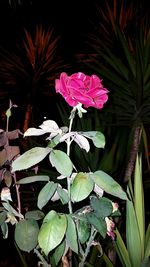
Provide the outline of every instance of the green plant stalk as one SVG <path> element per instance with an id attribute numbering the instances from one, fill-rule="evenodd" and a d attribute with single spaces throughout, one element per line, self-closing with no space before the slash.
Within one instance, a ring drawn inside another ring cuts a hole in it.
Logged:
<path id="1" fill-rule="evenodd" d="M 14 172 L 13 176 L 15 184 L 16 193 L 17 197 L 18 211 L 21 215 L 21 202 L 20 198 L 19 185 L 17 185 L 16 175 Z M 11 102 L 10 100 L 9 107 L 9 108 L 6 112 L 7 121 L 6 122 L 6 133 L 8 133 L 9 129 L 9 121 L 11 114 Z M 9 140 L 7 145 L 9 146 Z"/>
<path id="2" fill-rule="evenodd" d="M 41 261 L 43 265 L 43 267 L 48 267 L 52 266 L 48 264 L 44 258 L 36 248 L 34 250 L 34 254 L 35 252 L 37 256 Z"/>
<path id="3" fill-rule="evenodd" d="M 70 189 L 71 182 L 70 177 L 67 177 L 67 186 L 69 198 L 68 206 L 69 210 L 69 212 L 71 215 L 73 211 L 72 210 L 71 196 Z M 71 112 L 69 127 L 68 133 L 69 132 L 70 134 L 72 127 L 73 121 L 75 116 L 75 112 L 74 108 Z M 67 140 L 67 155 L 70 156 L 70 149 L 71 143 L 70 136 Z"/>
<path id="4" fill-rule="evenodd" d="M 95 236 L 97 232 L 94 228 L 93 225 L 91 229 L 91 234 L 89 240 L 88 240 L 86 248 L 84 254 L 80 263 L 79 262 L 79 267 L 84 267 L 85 265 L 85 261 L 90 251 L 90 246 L 91 248 L 92 243 L 94 240 Z"/>
<path id="5" fill-rule="evenodd" d="M 21 262 L 24 267 L 28 267 L 28 266 L 25 260 L 20 251 L 20 250 L 15 242 L 14 241 L 15 246 L 20 258 Z"/>
<path id="6" fill-rule="evenodd" d="M 113 263 L 112 263 L 105 253 L 103 254 L 103 258 L 105 262 L 107 267 L 114 267 Z"/>
<path id="7" fill-rule="evenodd" d="M 16 175 L 14 172 L 13 176 L 15 184 L 16 193 L 17 197 L 17 202 L 18 206 L 17 204 L 18 211 L 21 215 L 21 202 L 19 189 L 20 185 L 17 184 Z"/>

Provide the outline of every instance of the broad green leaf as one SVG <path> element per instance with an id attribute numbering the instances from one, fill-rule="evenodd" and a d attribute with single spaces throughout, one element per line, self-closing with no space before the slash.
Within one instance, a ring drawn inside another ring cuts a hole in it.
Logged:
<path id="1" fill-rule="evenodd" d="M 145 216 L 144 199 L 144 195 L 142 181 L 142 176 L 141 157 L 140 157 L 137 155 L 135 167 L 134 182 L 134 201 L 135 209 L 139 230 L 141 241 L 142 259 L 144 256 L 144 252 L 145 234 Z"/>
<path id="2" fill-rule="evenodd" d="M 49 157 L 50 161 L 52 165 L 53 166 L 54 166 L 59 173 L 65 176 L 69 177 L 71 174 L 73 169 L 73 165 L 70 159 L 67 154 L 62 151 L 58 150 L 52 150 Z"/>
<path id="3" fill-rule="evenodd" d="M 150 257 L 150 223 L 147 228 L 145 240 L 145 258 L 148 257 Z"/>
<path id="4" fill-rule="evenodd" d="M 59 144 L 60 136 L 59 134 L 54 137 L 54 138 L 49 141 L 48 146 L 48 147 L 53 148 L 58 145 L 56 144 Z"/>
<path id="5" fill-rule="evenodd" d="M 50 153 L 51 149 L 48 147 L 44 148 L 42 147 L 34 147 L 26 152 L 20 156 L 15 160 L 13 161 L 12 166 L 12 172 L 18 171 L 21 170 L 27 169 L 37 164 L 41 161 Z"/>
<path id="6" fill-rule="evenodd" d="M 15 240 L 19 248 L 24 251 L 29 252 L 36 247 L 38 239 L 39 228 L 37 223 L 36 220 L 32 220 L 31 219 L 27 220 L 22 220 L 17 223 L 15 229 Z"/>
<path id="7" fill-rule="evenodd" d="M 129 257 L 131 262 L 131 266 L 134 267 L 140 266 L 140 265 L 142 261 L 142 251 L 141 244 L 140 233 L 136 216 L 135 210 L 132 202 L 128 200 L 126 203 L 127 208 L 126 217 L 126 232 L 127 248 L 129 252 Z"/>
<path id="8" fill-rule="evenodd" d="M 37 205 L 39 208 L 40 209 L 42 209 L 48 202 L 54 194 L 57 188 L 57 183 L 52 182 L 48 182 L 42 189 L 39 194 L 38 196 L 38 200 Z"/>
<path id="9" fill-rule="evenodd" d="M 90 175 L 94 182 L 107 193 L 120 198 L 124 200 L 126 200 L 128 199 L 126 194 L 125 192 L 119 184 L 110 176 L 104 172 L 100 170 L 99 170 Z"/>
<path id="10" fill-rule="evenodd" d="M 1 227 L 2 235 L 3 233 L 3 238 L 6 239 L 8 238 L 8 224 L 5 222 L 3 222 L 0 227 Z"/>
<path id="11" fill-rule="evenodd" d="M 50 132 L 54 134 L 56 134 L 57 130 L 59 132 L 60 129 L 59 128 L 57 124 L 54 120 L 47 120 L 43 121 L 43 122 L 39 127 L 46 131 L 47 133 L 51 133 Z"/>
<path id="12" fill-rule="evenodd" d="M 93 189 L 94 184 L 88 173 L 79 172 L 75 177 L 71 186 L 71 197 L 73 201 L 77 202 L 81 201 L 87 197 L 88 197 L 91 192 Z"/>
<path id="13" fill-rule="evenodd" d="M 44 252 L 47 257 L 48 253 L 58 246 L 61 242 L 66 232 L 67 224 L 67 220 L 65 215 L 62 215 L 57 213 L 53 210 L 46 215 L 43 221 L 43 223 L 40 230 L 38 238 L 39 244 L 39 245 Z"/>
<path id="14" fill-rule="evenodd" d="M 26 132 L 24 133 L 24 137 L 31 136 L 38 136 L 42 135 L 46 133 L 47 132 L 42 129 L 34 128 L 28 128 Z"/>
<path id="15" fill-rule="evenodd" d="M 71 249 L 73 251 L 76 253 L 78 253 L 78 249 L 77 234 L 76 227 L 75 223 L 72 218 L 71 215 L 67 215 L 67 228 L 66 233 L 67 243 L 68 245 Z"/>
<path id="16" fill-rule="evenodd" d="M 11 108 L 9 108 L 8 110 L 7 108 L 6 115 L 8 119 L 11 115 Z"/>
<path id="17" fill-rule="evenodd" d="M 2 211 L 0 214 L 0 226 L 4 223 L 7 217 L 7 212 L 6 211 Z"/>
<path id="18" fill-rule="evenodd" d="M 57 192 L 59 196 L 62 203 L 63 204 L 65 204 L 69 202 L 69 199 L 68 192 L 66 191 L 62 188 L 58 186 L 57 188 Z"/>
<path id="19" fill-rule="evenodd" d="M 26 212 L 25 217 L 25 219 L 30 219 L 39 220 L 43 218 L 45 216 L 43 212 L 39 210 L 32 210 L 34 211 L 30 211 Z"/>
<path id="20" fill-rule="evenodd" d="M 51 262 L 52 266 L 57 267 L 60 260 L 64 253 L 65 249 L 65 241 L 62 242 L 62 243 L 55 248 L 54 252 L 50 258 L 51 258 Z"/>
<path id="21" fill-rule="evenodd" d="M 17 184 L 26 184 L 35 182 L 40 181 L 47 181 L 48 183 L 49 179 L 49 176 L 45 175 L 34 175 L 36 176 L 31 176 L 23 178 L 18 181 L 17 180 Z"/>
<path id="22" fill-rule="evenodd" d="M 77 225 L 77 229 L 78 229 L 77 231 L 79 239 L 81 244 L 83 244 L 88 240 L 90 236 L 90 231 L 91 233 L 90 228 L 90 226 L 88 222 L 86 222 L 88 221 L 84 219 L 82 220 L 83 219 L 79 220 L 78 224 Z"/>
<path id="23" fill-rule="evenodd" d="M 100 148 L 104 148 L 105 146 L 105 137 L 101 132 L 97 131 L 90 131 L 88 132 L 82 132 L 82 134 L 88 138 L 89 138 L 94 142 L 92 143 L 96 146 L 94 147 Z"/>
<path id="24" fill-rule="evenodd" d="M 91 206 L 98 218 L 100 217 L 104 217 L 102 218 L 110 216 L 113 210 L 112 204 L 110 200 L 104 197 L 97 199 L 99 198 L 93 197 L 92 197 L 90 202 L 91 204 Z"/>
<path id="25" fill-rule="evenodd" d="M 6 170 L 3 175 L 4 176 L 4 180 L 7 187 L 10 187 L 12 184 L 12 175 L 10 171 Z"/>
<path id="26" fill-rule="evenodd" d="M 101 218 L 97 218 L 96 214 L 93 212 L 91 212 L 86 215 L 86 216 L 89 223 L 94 226 L 96 230 L 100 233 L 103 238 L 107 237 L 106 236 L 107 228 L 105 220 Z"/>
<path id="27" fill-rule="evenodd" d="M 83 136 L 77 133 L 76 133 L 74 137 L 74 141 L 78 144 L 80 148 L 86 150 L 84 151 L 89 152 L 90 148 L 89 141 Z"/>
<path id="28" fill-rule="evenodd" d="M 18 212 L 7 202 L 3 202 L 2 204 L 4 207 L 9 213 L 14 215 L 22 219 L 24 218 L 22 214 Z"/>
<path id="29" fill-rule="evenodd" d="M 95 147 L 100 148 L 104 148 L 105 146 L 105 136 L 100 132 L 96 132 L 96 134 L 94 138 L 92 138 L 93 144 L 94 142 Z"/>
<path id="30" fill-rule="evenodd" d="M 123 267 L 132 267 L 131 264 L 129 257 L 129 254 L 124 242 L 118 230 L 117 229 L 114 231 L 116 235 L 116 240 L 114 242 L 117 253 L 121 262 Z"/>

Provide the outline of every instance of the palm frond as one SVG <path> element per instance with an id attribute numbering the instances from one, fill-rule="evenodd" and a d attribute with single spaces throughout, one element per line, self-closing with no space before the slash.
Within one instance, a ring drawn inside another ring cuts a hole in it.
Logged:
<path id="1" fill-rule="evenodd" d="M 44 88 L 46 89 L 51 86 L 61 69 L 65 64 L 60 58 L 57 53 L 58 49 L 58 44 L 60 39 L 60 35 L 56 37 L 52 28 L 45 30 L 41 25 L 36 27 L 35 33 L 31 34 L 30 32 L 25 29 L 25 37 L 23 41 L 22 45 L 20 45 L 16 53 L 12 52 L 13 53 L 9 52 L 3 48 L 0 48 L 0 69 L 1 85 L 8 85 L 8 88 L 13 91 L 14 87 L 20 95 L 20 88 L 22 88 L 22 93 L 26 94 L 32 94 L 36 87 L 36 93 L 42 85 L 43 91 L 44 94 Z"/>

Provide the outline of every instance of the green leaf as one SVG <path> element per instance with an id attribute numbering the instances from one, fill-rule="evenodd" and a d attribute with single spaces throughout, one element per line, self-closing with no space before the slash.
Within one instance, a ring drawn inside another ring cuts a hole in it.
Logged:
<path id="1" fill-rule="evenodd" d="M 90 235 L 90 226 L 88 222 L 87 223 L 87 219 L 81 219 L 80 221 L 79 219 L 78 225 L 77 223 L 78 235 L 79 239 L 81 244 L 83 244 L 89 239 Z"/>
<path id="2" fill-rule="evenodd" d="M 36 176 L 31 176 L 23 178 L 18 181 L 17 180 L 17 184 L 26 184 L 35 182 L 40 181 L 47 181 L 48 183 L 49 179 L 49 176 L 45 175 L 34 175 Z"/>
<path id="3" fill-rule="evenodd" d="M 12 164 L 12 172 L 18 171 L 21 170 L 27 169 L 37 164 L 41 161 L 50 153 L 51 149 L 48 147 L 45 148 L 41 147 L 35 147 L 25 152 L 25 153 L 14 160 Z"/>
<path id="4" fill-rule="evenodd" d="M 129 257 L 129 254 L 124 242 L 118 230 L 117 229 L 115 230 L 114 231 L 116 235 L 116 240 L 114 242 L 117 253 L 121 262 L 123 267 L 132 267 L 131 264 Z"/>
<path id="5" fill-rule="evenodd" d="M 29 252 L 36 247 L 38 239 L 39 228 L 37 223 L 36 220 L 31 220 L 32 219 L 28 220 L 22 220 L 17 223 L 15 229 L 15 240 L 19 248 L 24 251 Z"/>
<path id="6" fill-rule="evenodd" d="M 50 251 L 51 251 L 60 244 L 66 232 L 67 224 L 67 220 L 65 215 L 61 215 L 52 210 L 46 215 L 43 221 L 43 223 L 40 230 L 38 238 L 39 244 L 39 245 L 44 252 L 46 256 L 47 256 Z"/>
<path id="7" fill-rule="evenodd" d="M 2 204 L 7 211 L 11 214 L 13 214 L 13 215 L 18 217 L 22 219 L 24 218 L 22 214 L 18 212 L 7 202 L 3 202 Z"/>
<path id="8" fill-rule="evenodd" d="M 127 208 L 126 217 L 126 234 L 127 244 L 127 248 L 129 252 L 130 262 L 131 260 L 131 266 L 134 267 L 140 266 L 142 259 L 142 252 L 140 234 L 138 224 L 134 207 L 132 202 L 128 200 L 126 203 Z"/>
<path id="9" fill-rule="evenodd" d="M 108 257 L 105 253 L 103 253 L 102 258 L 106 264 L 107 267 L 114 267 L 114 266 Z"/>
<path id="10" fill-rule="evenodd" d="M 90 175 L 94 182 L 102 189 L 107 193 L 120 198 L 124 200 L 126 200 L 128 199 L 126 194 L 125 192 L 119 184 L 110 176 L 104 172 L 99 170 Z"/>
<path id="11" fill-rule="evenodd" d="M 88 197 L 91 192 L 93 189 L 94 184 L 88 173 L 79 172 L 75 177 L 71 186 L 71 197 L 73 201 L 77 202 L 81 201 L 87 197 Z"/>
<path id="12" fill-rule="evenodd" d="M 6 170 L 3 175 L 4 175 L 4 180 L 7 187 L 10 187 L 12 184 L 12 173 L 11 175 L 10 171 Z"/>
<path id="13" fill-rule="evenodd" d="M 7 108 L 6 115 L 8 119 L 11 115 L 11 108 L 9 108 L 8 110 Z"/>
<path id="14" fill-rule="evenodd" d="M 39 194 L 38 196 L 38 200 L 37 205 L 39 208 L 40 209 L 42 209 L 48 202 L 54 194 L 57 188 L 57 183 L 52 182 L 48 182 L 42 189 Z"/>
<path id="15" fill-rule="evenodd" d="M 107 228 L 105 220 L 101 218 L 97 218 L 96 214 L 93 212 L 91 212 L 86 215 L 86 216 L 89 223 L 94 226 L 96 230 L 100 233 L 103 238 L 107 237 L 106 236 Z"/>
<path id="16" fill-rule="evenodd" d="M 60 260 L 64 253 L 65 249 L 65 241 L 62 242 L 62 243 L 55 248 L 54 252 L 50 258 L 51 258 L 51 262 L 52 266 L 57 267 Z"/>
<path id="17" fill-rule="evenodd" d="M 57 192 L 59 196 L 62 203 L 63 204 L 65 204 L 69 202 L 69 199 L 68 192 L 66 191 L 62 188 L 58 186 L 57 188 Z"/>
<path id="18" fill-rule="evenodd" d="M 52 165 L 53 166 L 54 166 L 59 173 L 67 177 L 69 177 L 71 174 L 73 169 L 73 165 L 70 159 L 67 154 L 62 151 L 58 150 L 52 150 L 52 152 L 50 154 L 49 158 Z"/>
<path id="19" fill-rule="evenodd" d="M 144 199 L 144 195 L 142 181 L 142 176 L 141 157 L 140 157 L 137 155 L 135 167 L 134 182 L 134 201 L 136 216 L 139 229 L 140 236 L 141 240 L 141 245 L 142 259 L 144 256 L 144 252 L 145 234 L 145 216 Z"/>
<path id="20" fill-rule="evenodd" d="M 147 228 L 145 240 L 145 258 L 148 257 L 150 257 L 150 223 Z"/>
<path id="21" fill-rule="evenodd" d="M 87 132 L 81 132 L 81 134 L 88 138 L 89 138 L 94 142 L 92 143 L 96 146 L 94 147 L 100 148 L 104 148 L 105 146 L 105 137 L 101 132 L 97 131 L 89 131 Z"/>
<path id="22" fill-rule="evenodd" d="M 4 221 L 1 225 L 1 229 L 3 236 L 4 239 L 7 239 L 8 237 L 8 224 L 5 222 Z"/>
<path id="23" fill-rule="evenodd" d="M 0 213 L 0 226 L 4 223 L 7 217 L 7 213 L 8 212 L 4 211 Z"/>
<path id="24" fill-rule="evenodd" d="M 76 253 L 78 253 L 78 247 L 77 236 L 76 227 L 75 223 L 72 218 L 71 215 L 67 215 L 67 228 L 66 233 L 67 243 L 68 245 L 71 249 L 73 251 Z"/>
<path id="25" fill-rule="evenodd" d="M 39 220 L 43 218 L 45 216 L 43 212 L 39 210 L 32 210 L 34 211 L 30 211 L 26 212 L 25 217 L 25 219 L 30 219 Z"/>
<path id="26" fill-rule="evenodd" d="M 60 139 L 60 135 L 59 134 L 52 139 L 50 141 L 48 144 L 48 147 L 53 148 L 56 146 L 58 145 L 56 144 L 58 144 Z"/>
<path id="27" fill-rule="evenodd" d="M 135 78 L 135 68 L 134 59 L 132 54 L 129 49 L 128 45 L 123 32 L 118 28 L 117 31 L 117 35 L 118 33 L 119 40 L 121 43 L 124 53 L 128 63 L 129 67 L 132 72 L 132 73 L 134 76 Z"/>
<path id="28" fill-rule="evenodd" d="M 102 218 L 110 216 L 113 210 L 112 204 L 110 200 L 104 197 L 103 197 L 99 199 L 95 197 L 92 197 L 90 202 L 91 204 L 91 206 L 98 218 L 100 217 L 104 217 Z"/>

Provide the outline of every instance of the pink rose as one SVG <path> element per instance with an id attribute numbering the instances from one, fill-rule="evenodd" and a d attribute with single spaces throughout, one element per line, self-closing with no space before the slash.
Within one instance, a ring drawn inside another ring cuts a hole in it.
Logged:
<path id="1" fill-rule="evenodd" d="M 73 107 L 80 103 L 84 105 L 85 108 L 92 107 L 99 109 L 103 108 L 104 103 L 108 100 L 108 89 L 104 88 L 101 82 L 103 82 L 96 75 L 88 76 L 81 72 L 80 72 L 70 75 L 69 77 L 66 73 L 62 73 L 61 72 L 60 79 L 56 79 L 55 84 L 56 92 L 60 93 L 64 98 L 69 105 Z"/>

